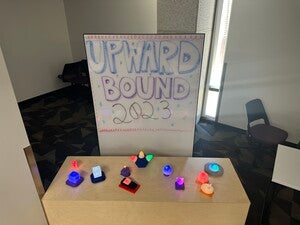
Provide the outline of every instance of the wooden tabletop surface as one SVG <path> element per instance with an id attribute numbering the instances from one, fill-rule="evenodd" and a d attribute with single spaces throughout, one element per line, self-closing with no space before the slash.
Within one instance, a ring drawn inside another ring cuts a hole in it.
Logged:
<path id="1" fill-rule="evenodd" d="M 131 161 L 129 156 L 124 157 L 114 156 L 103 156 L 95 157 L 86 156 L 82 157 L 68 157 L 62 166 L 42 199 L 43 202 L 48 201 L 124 201 L 147 202 L 165 202 L 210 203 L 249 203 L 248 198 L 234 169 L 229 159 L 225 158 L 202 158 L 180 157 L 154 157 L 149 163 L 146 168 L 137 168 L 135 164 Z M 210 177 L 209 180 L 213 185 L 215 189 L 214 197 L 209 197 L 199 192 L 199 186 L 195 182 L 197 176 L 200 171 L 204 169 L 204 165 L 209 162 L 215 162 L 221 165 L 224 169 L 224 174 L 220 177 Z M 140 189 L 134 194 L 117 187 L 122 179 L 120 172 L 123 166 L 129 166 L 131 170 L 131 178 L 141 185 Z M 79 166 L 78 170 L 84 178 L 84 182 L 77 187 L 66 186 L 65 182 L 69 174 L 72 170 L 71 161 L 76 159 Z M 99 164 L 106 175 L 106 181 L 92 185 L 90 178 L 92 167 Z M 185 177 L 185 190 L 181 191 L 175 190 L 174 186 L 175 178 L 179 176 Z M 167 164 L 171 164 L 174 171 L 171 176 L 165 177 L 162 173 L 162 167 Z"/>

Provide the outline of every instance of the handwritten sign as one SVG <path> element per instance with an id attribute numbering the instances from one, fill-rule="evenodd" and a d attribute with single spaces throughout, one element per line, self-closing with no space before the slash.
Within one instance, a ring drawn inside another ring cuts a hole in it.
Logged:
<path id="1" fill-rule="evenodd" d="M 87 57 L 91 82 L 101 155 L 122 155 L 135 154 L 140 150 L 150 153 L 164 155 L 192 156 L 195 121 L 202 55 L 204 40 L 204 35 L 200 34 L 190 35 L 89 35 L 84 36 Z"/>

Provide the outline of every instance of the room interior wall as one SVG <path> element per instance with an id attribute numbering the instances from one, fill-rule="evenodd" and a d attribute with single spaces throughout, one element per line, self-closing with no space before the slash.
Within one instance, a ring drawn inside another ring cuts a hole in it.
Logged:
<path id="1" fill-rule="evenodd" d="M 298 143 L 300 139 L 300 124 L 299 120 L 300 108 L 299 100 L 300 94 L 299 90 L 300 82 L 300 65 L 299 61 L 300 55 L 300 31 L 299 27 L 300 15 L 300 2 L 296 0 L 283 1 L 279 0 L 266 0 L 262 1 L 258 0 L 240 0 L 233 2 L 232 14 L 228 37 L 227 52 L 225 58 L 227 65 L 223 94 L 220 109 L 219 122 L 225 124 L 239 128 L 246 129 L 247 124 L 247 120 L 245 108 L 245 103 L 254 98 L 260 98 L 263 102 L 271 124 L 285 130 L 289 133 L 288 141 Z"/>
<path id="2" fill-rule="evenodd" d="M 179 1 L 169 0 L 158 0 L 157 6 L 158 18 L 158 33 L 205 33 L 205 38 L 202 65 L 201 72 L 198 102 L 197 111 L 197 117 L 196 122 L 200 119 L 203 102 L 203 98 L 205 89 L 205 85 L 207 69 L 213 25 L 214 12 L 215 6 L 216 1 L 196 0 Z"/>
<path id="3" fill-rule="evenodd" d="M 72 57 L 63 2 L 62 0 L 53 0 L 49 1 L 45 0 L 40 1 L 36 0 L 18 1 L 1 0 L 0 15 L 0 41 L 10 76 L 15 92 L 18 101 L 22 101 L 60 88 L 66 86 L 56 76 L 61 73 L 65 63 L 72 61 Z"/>
<path id="4" fill-rule="evenodd" d="M 0 141 L 1 145 L 0 158 L 0 168 L 1 172 L 0 177 L 1 182 L 0 195 L 0 212 L 1 224 L 26 225 L 31 225 L 36 224 L 43 225 L 47 225 L 47 223 L 40 200 L 37 193 L 24 153 L 23 149 L 29 145 L 29 143 L 14 93 L 10 80 L 5 62 L 0 47 L 0 100 L 1 104 L 0 117 Z"/>
<path id="5" fill-rule="evenodd" d="M 156 33 L 157 29 L 157 0 L 125 0 L 121 1 L 117 0 L 88 0 L 84 1 L 78 0 L 64 0 L 65 8 L 72 51 L 74 60 L 80 60 L 86 57 L 84 48 L 83 35 L 85 33 Z"/>
<path id="6" fill-rule="evenodd" d="M 197 22 L 198 4 L 199 0 L 187 0 L 183 1 L 165 0 L 157 0 L 157 29 L 158 33 L 195 33 L 196 31 Z"/>

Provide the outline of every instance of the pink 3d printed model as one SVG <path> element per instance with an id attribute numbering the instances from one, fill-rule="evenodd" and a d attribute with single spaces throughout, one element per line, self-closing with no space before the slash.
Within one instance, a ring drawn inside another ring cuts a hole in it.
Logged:
<path id="1" fill-rule="evenodd" d="M 177 177 L 175 181 L 175 189 L 178 190 L 184 190 L 185 188 L 184 182 L 184 178 L 182 177 Z"/>

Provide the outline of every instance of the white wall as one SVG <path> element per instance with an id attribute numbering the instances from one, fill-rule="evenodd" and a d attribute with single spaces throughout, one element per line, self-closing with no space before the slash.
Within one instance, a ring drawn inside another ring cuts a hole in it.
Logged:
<path id="1" fill-rule="evenodd" d="M 221 104 L 219 122 L 243 129 L 246 129 L 247 119 L 244 105 L 248 101 L 255 98 L 261 98 L 263 102 L 271 124 L 279 127 L 285 130 L 289 133 L 288 141 L 296 143 L 300 140 L 300 105 L 299 103 L 300 93 L 299 89 L 300 85 L 300 31 L 299 27 L 300 15 L 300 4 L 299 0 L 290 0 L 286 1 L 278 0 L 235 0 L 233 4 L 227 49 L 225 60 L 228 64 L 226 73 L 224 90 Z"/>
<path id="2" fill-rule="evenodd" d="M 156 33 L 157 27 L 157 0 L 84 0 L 86 1 L 78 0 L 64 0 L 66 14 L 73 56 L 75 61 L 86 58 L 84 49 L 83 34 L 86 33 Z"/>
<path id="3" fill-rule="evenodd" d="M 1 224 L 10 225 L 32 225 L 34 224 L 43 225 L 47 224 L 39 198 L 34 185 L 33 179 L 26 160 L 23 149 L 29 145 L 25 130 L 18 107 L 3 57 L 2 52 L 0 47 L 0 101 L 1 105 L 0 116 L 0 141 L 1 145 L 0 156 L 0 178 L 1 182 L 0 191 L 0 212 Z"/>
<path id="4" fill-rule="evenodd" d="M 166 0 L 157 0 L 157 29 L 159 33 L 195 33 L 197 24 L 198 0 L 186 0 L 182 1 Z"/>
<path id="5" fill-rule="evenodd" d="M 63 67 L 66 62 L 72 61 L 71 51 L 68 34 L 63 1 L 61 0 L 32 0 L 22 1 L 0 0 L 0 41 L 9 72 L 18 102 L 19 101 L 25 100 L 60 88 L 64 86 L 62 82 L 58 80 L 57 75 L 62 72 Z"/>
<path id="6" fill-rule="evenodd" d="M 158 33 L 205 33 L 205 38 L 202 64 L 199 91 L 197 111 L 197 116 L 196 123 L 200 119 L 203 102 L 203 98 L 205 89 L 205 85 L 207 69 L 208 60 L 210 48 L 211 38 L 213 27 L 213 23 L 215 4 L 216 0 L 187 0 L 183 1 L 165 0 L 158 0 L 157 6 L 158 16 Z"/>

